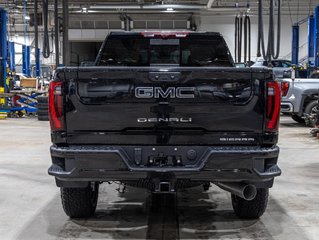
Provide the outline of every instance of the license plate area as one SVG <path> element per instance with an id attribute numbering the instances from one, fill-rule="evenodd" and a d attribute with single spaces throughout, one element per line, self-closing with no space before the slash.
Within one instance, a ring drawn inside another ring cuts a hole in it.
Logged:
<path id="1" fill-rule="evenodd" d="M 159 153 L 161 154 L 149 156 L 147 165 L 149 166 L 156 167 L 178 167 L 183 166 L 182 157 L 183 156 L 177 155 L 164 155 L 163 153 Z"/>
<path id="2" fill-rule="evenodd" d="M 152 169 L 157 168 L 161 169 L 168 168 L 177 168 L 175 169 L 184 168 L 189 168 L 196 167 L 200 162 L 203 157 L 203 155 L 207 152 L 208 148 L 207 146 L 126 146 L 122 147 L 123 151 L 129 160 L 128 164 L 133 167 L 147 168 Z"/>

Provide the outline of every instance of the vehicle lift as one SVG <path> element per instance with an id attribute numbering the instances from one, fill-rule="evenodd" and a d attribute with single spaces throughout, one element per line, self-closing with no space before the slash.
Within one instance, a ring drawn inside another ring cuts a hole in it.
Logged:
<path id="1" fill-rule="evenodd" d="M 299 63 L 299 26 L 304 23 L 308 22 L 308 78 L 310 75 L 310 71 L 318 68 L 319 66 L 319 6 L 317 6 L 314 11 L 314 15 L 309 16 L 309 18 L 306 18 L 298 22 L 292 26 L 292 63 L 296 65 Z"/>
<path id="2" fill-rule="evenodd" d="M 314 63 L 314 67 L 317 68 L 319 67 L 319 7 L 318 5 L 315 9 L 314 26 L 314 31 L 313 46 L 314 50 L 313 51 Z"/>
<path id="3" fill-rule="evenodd" d="M 6 28 L 6 12 L 5 10 L 0 8 L 0 94 L 4 94 L 8 90 L 6 89 L 7 83 L 7 49 Z M 0 98 L 0 106 L 5 106 L 6 104 L 6 99 L 4 98 Z M 5 118 L 6 116 L 6 112 L 0 109 L 0 118 Z"/>
<path id="4" fill-rule="evenodd" d="M 0 118 L 13 117 L 20 117 L 24 115 L 24 113 L 29 114 L 33 114 L 37 112 L 37 96 L 42 95 L 44 92 L 35 91 L 15 90 L 11 90 L 10 82 L 10 75 L 15 74 L 15 42 L 7 42 L 7 14 L 6 9 L 0 8 Z M 30 76 L 30 46 L 24 46 L 23 59 L 23 73 Z M 39 63 L 40 61 L 39 56 L 37 60 L 36 58 L 37 77 L 41 76 L 40 75 L 40 67 Z"/>

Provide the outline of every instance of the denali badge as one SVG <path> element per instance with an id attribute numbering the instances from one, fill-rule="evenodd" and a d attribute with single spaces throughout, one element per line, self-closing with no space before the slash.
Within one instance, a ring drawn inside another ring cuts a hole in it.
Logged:
<path id="1" fill-rule="evenodd" d="M 193 87 L 168 87 L 165 91 L 163 88 L 159 87 L 137 87 L 135 90 L 135 96 L 138 98 L 166 98 L 170 97 L 171 98 L 195 98 L 195 88 Z"/>
<path id="2" fill-rule="evenodd" d="M 192 122 L 192 118 L 138 118 L 137 121 L 139 123 L 156 122 L 154 123 L 163 122 L 173 122 L 188 123 Z"/>

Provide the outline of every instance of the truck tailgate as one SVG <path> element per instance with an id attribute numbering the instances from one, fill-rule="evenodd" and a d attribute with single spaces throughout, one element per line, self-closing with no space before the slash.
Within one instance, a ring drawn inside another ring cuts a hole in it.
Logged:
<path id="1" fill-rule="evenodd" d="M 158 67 L 138 68 L 112 67 L 100 68 L 66 68 L 65 73 L 66 93 L 65 118 L 69 144 L 75 144 L 208 144 L 256 144 L 259 140 L 259 136 L 263 131 L 264 110 L 265 98 L 265 78 L 272 76 L 259 69 L 211 68 L 172 68 Z"/>

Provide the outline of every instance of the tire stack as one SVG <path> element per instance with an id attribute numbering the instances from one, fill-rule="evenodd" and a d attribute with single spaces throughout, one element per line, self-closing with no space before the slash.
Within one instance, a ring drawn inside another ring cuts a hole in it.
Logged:
<path id="1" fill-rule="evenodd" d="M 48 97 L 46 96 L 39 96 L 37 97 L 38 105 L 38 113 L 37 111 L 38 116 L 38 120 L 41 121 L 49 121 L 48 106 Z"/>

